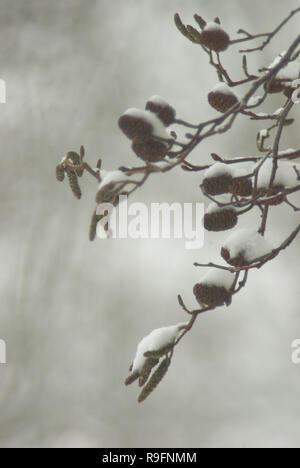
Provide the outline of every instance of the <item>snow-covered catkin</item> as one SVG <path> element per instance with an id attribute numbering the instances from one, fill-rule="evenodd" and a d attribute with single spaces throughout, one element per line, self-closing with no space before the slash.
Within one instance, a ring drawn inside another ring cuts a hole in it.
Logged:
<path id="1" fill-rule="evenodd" d="M 148 382 L 143 388 L 138 398 L 138 402 L 141 402 L 145 400 L 153 391 L 161 381 L 166 374 L 170 364 L 171 360 L 169 357 L 166 357 L 160 364 L 151 377 Z"/>
<path id="2" fill-rule="evenodd" d="M 170 343 L 157 350 L 149 351 L 145 352 L 144 355 L 146 357 L 158 358 L 161 357 L 169 352 L 173 349 L 174 345 L 173 343 Z"/>
<path id="3" fill-rule="evenodd" d="M 79 199 L 81 198 L 81 191 L 75 171 L 67 166 L 66 169 L 66 171 L 69 182 L 70 187 L 75 197 Z"/>
<path id="4" fill-rule="evenodd" d="M 64 180 L 64 175 L 65 171 L 64 167 L 60 164 L 59 163 L 56 167 L 56 179 L 61 182 Z"/>

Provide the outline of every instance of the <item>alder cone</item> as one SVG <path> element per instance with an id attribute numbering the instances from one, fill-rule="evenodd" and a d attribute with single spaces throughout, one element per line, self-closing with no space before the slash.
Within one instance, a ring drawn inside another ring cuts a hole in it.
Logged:
<path id="1" fill-rule="evenodd" d="M 201 188 L 203 192 L 208 194 L 211 195 L 218 195 L 228 193 L 230 192 L 229 188 L 232 181 L 232 176 L 227 174 L 222 175 L 214 177 L 208 177 L 204 179 L 201 185 Z"/>
<path id="2" fill-rule="evenodd" d="M 163 122 L 165 126 L 168 126 L 175 122 L 176 111 L 170 106 L 168 105 L 161 105 L 157 103 L 151 101 L 147 101 L 146 106 L 146 110 L 148 110 L 156 114 L 159 119 Z"/>
<path id="3" fill-rule="evenodd" d="M 230 40 L 229 36 L 225 31 L 220 28 L 217 29 L 203 30 L 200 35 L 201 37 L 201 43 L 208 48 L 217 52 L 224 51 L 228 46 L 230 42 Z"/>
<path id="4" fill-rule="evenodd" d="M 231 229 L 237 224 L 238 218 L 237 214 L 235 210 L 231 208 L 225 208 L 219 211 L 210 213 L 206 213 L 204 216 L 204 225 L 205 229 L 209 231 L 213 231 L 217 232 Z"/>
<path id="5" fill-rule="evenodd" d="M 233 94 L 229 94 L 223 93 L 219 91 L 211 91 L 208 95 L 208 101 L 211 106 L 218 111 L 224 113 L 228 111 L 231 107 L 237 103 L 238 103 L 238 98 Z"/>
<path id="6" fill-rule="evenodd" d="M 140 141 L 149 139 L 152 133 L 153 129 L 152 125 L 144 119 L 140 118 L 130 115 L 125 114 L 120 117 L 118 121 L 118 125 L 125 135 L 130 139 L 135 139 Z"/>
<path id="7" fill-rule="evenodd" d="M 193 287 L 193 292 L 195 296 L 197 301 L 201 306 L 204 305 L 212 307 L 224 305 L 224 304 L 228 305 L 231 303 L 231 299 L 232 293 L 224 287 L 212 285 L 209 285 L 198 283 Z"/>
<path id="8" fill-rule="evenodd" d="M 233 178 L 233 179 L 230 185 L 229 190 L 231 193 L 239 196 L 246 197 L 251 196 L 253 191 L 252 181 L 248 178 L 238 177 L 237 178 Z"/>
<path id="9" fill-rule="evenodd" d="M 167 152 L 167 148 L 165 144 L 152 138 L 144 141 L 133 141 L 132 148 L 136 155 L 145 161 L 154 162 L 160 161 L 165 156 Z"/>

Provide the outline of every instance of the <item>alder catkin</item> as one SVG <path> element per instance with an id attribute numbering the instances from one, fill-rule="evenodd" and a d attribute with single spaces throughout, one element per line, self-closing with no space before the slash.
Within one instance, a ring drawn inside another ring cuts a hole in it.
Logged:
<path id="1" fill-rule="evenodd" d="M 155 371 L 151 377 L 148 382 L 143 388 L 138 398 L 138 402 L 141 402 L 145 400 L 153 391 L 161 381 L 166 374 L 170 364 L 171 360 L 169 357 L 166 357 Z"/>
<path id="2" fill-rule="evenodd" d="M 141 370 L 139 378 L 139 386 L 142 387 L 146 382 L 147 381 L 153 367 L 157 365 L 160 359 L 149 357 L 145 362 Z"/>
<path id="3" fill-rule="evenodd" d="M 72 163 L 77 166 L 81 165 L 81 158 L 79 154 L 73 151 L 71 151 L 67 153 L 67 159 L 71 159 Z M 82 168 L 78 169 L 76 169 L 76 174 L 80 177 L 82 176 L 84 169 Z"/>
<path id="4" fill-rule="evenodd" d="M 61 182 L 64 180 L 64 174 L 65 170 L 63 166 L 59 164 L 56 167 L 56 179 Z"/>
<path id="5" fill-rule="evenodd" d="M 79 199 L 81 198 L 81 190 L 79 186 L 77 176 L 74 170 L 69 168 L 70 167 L 66 167 L 66 171 L 69 182 L 70 187 L 75 197 Z"/>

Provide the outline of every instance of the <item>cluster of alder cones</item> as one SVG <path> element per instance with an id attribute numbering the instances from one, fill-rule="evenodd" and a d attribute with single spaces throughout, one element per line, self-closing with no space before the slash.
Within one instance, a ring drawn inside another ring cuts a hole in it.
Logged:
<path id="1" fill-rule="evenodd" d="M 176 133 L 168 128 L 173 124 L 186 124 L 194 129 L 198 127 L 176 119 L 176 110 L 159 96 L 153 96 L 146 102 L 145 110 L 132 108 L 127 110 L 118 120 L 118 124 L 123 133 L 131 140 L 134 153 L 150 167 L 152 163 L 156 163 L 180 155 L 180 151 L 172 153 L 173 143 L 185 148 L 184 144 L 176 142 Z M 203 222 L 206 230 L 216 232 L 229 230 L 236 226 L 239 216 L 244 210 L 238 211 L 240 197 L 250 203 L 262 195 L 272 199 L 264 201 L 265 205 L 278 204 L 286 200 L 284 192 L 285 186 L 274 181 L 267 186 L 258 188 L 253 173 L 244 175 L 230 170 L 223 162 L 217 170 L 207 171 L 200 187 L 204 195 L 210 198 L 221 195 L 230 195 L 231 203 L 213 203 L 206 212 Z M 219 68 L 218 75 L 220 82 L 208 93 L 207 100 L 214 109 L 223 114 L 231 111 L 239 110 L 239 98 L 224 81 L 224 76 L 232 87 L 232 82 L 221 65 L 219 53 L 225 51 L 232 42 L 228 34 L 222 27 L 218 17 L 212 22 L 207 22 L 200 16 L 195 13 L 194 18 L 199 28 L 183 24 L 179 15 L 175 14 L 175 23 L 179 31 L 192 42 L 200 45 L 210 56 L 211 64 Z M 83 160 L 84 150 L 82 146 L 79 153 L 70 150 L 56 168 L 56 179 L 61 182 L 67 177 L 72 192 L 77 199 L 81 198 L 81 191 L 78 180 L 86 169 L 95 176 L 100 184 L 96 196 L 97 206 L 106 201 L 116 206 L 122 189 L 126 186 L 126 181 L 116 182 L 101 180 L 100 173 L 100 164 L 94 172 Z M 131 366 L 129 375 L 125 382 L 126 386 L 137 380 L 142 389 L 138 399 L 140 403 L 154 390 L 167 372 L 173 353 L 174 342 L 156 351 L 148 351 L 144 353 L 145 362 L 138 368 Z M 193 292 L 197 301 L 204 310 L 230 304 L 235 290 L 239 274 L 228 268 L 219 266 L 227 276 L 223 282 L 218 275 L 213 274 L 208 278 L 204 278 L 194 286 Z M 265 81 L 263 86 L 266 93 L 282 93 L 290 99 L 293 92 L 292 80 L 284 73 L 273 76 L 272 80 Z M 243 250 L 232 253 L 225 243 L 221 250 L 220 254 L 229 265 L 239 268 L 249 266 L 251 262 Z M 90 241 L 95 238 L 97 225 L 104 215 L 97 215 L 97 208 L 93 214 L 89 234 Z M 213 55 L 217 57 L 219 63 L 213 63 Z M 249 79 L 254 78 L 245 72 Z M 271 66 L 262 70 L 269 71 Z M 105 231 L 110 228 L 106 224 Z M 258 260 L 253 258 L 253 262 Z"/>

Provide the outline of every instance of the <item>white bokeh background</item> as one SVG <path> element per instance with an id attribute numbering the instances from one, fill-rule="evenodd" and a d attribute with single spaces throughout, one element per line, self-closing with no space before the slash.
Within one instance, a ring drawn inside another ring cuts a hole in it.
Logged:
<path id="1" fill-rule="evenodd" d="M 123 383 L 138 341 L 154 328 L 179 322 L 186 318 L 175 300 L 180 292 L 189 306 L 196 307 L 191 288 L 203 273 L 192 265 L 194 261 L 219 260 L 219 245 L 228 234 L 208 234 L 200 251 L 186 251 L 182 240 L 150 240 L 88 241 L 88 227 L 94 204 L 95 184 L 86 176 L 82 182 L 83 196 L 80 201 L 75 200 L 65 184 L 58 184 L 55 179 L 55 165 L 67 151 L 85 144 L 87 160 L 94 165 L 100 156 L 106 169 L 138 163 L 129 142 L 118 129 L 117 118 L 129 107 L 143 107 L 149 95 L 160 94 L 176 108 L 178 117 L 197 122 L 215 116 L 205 97 L 217 80 L 202 50 L 180 35 L 173 24 L 173 13 L 179 11 L 185 23 L 191 23 L 195 12 L 210 20 L 218 15 L 232 37 L 240 26 L 254 33 L 271 30 L 293 8 L 299 6 L 297 1 L 222 1 L 94 0 L 2 0 L 0 6 L 0 77 L 7 82 L 7 103 L 0 106 L 1 163 L 1 292 L 0 337 L 7 342 L 7 364 L 0 367 L 0 447 L 300 447 L 300 366 L 291 363 L 291 341 L 300 337 L 299 240 L 261 271 L 251 273 L 247 287 L 236 296 L 230 308 L 221 308 L 200 318 L 195 327 L 177 349 L 168 375 L 151 397 L 141 405 L 137 404 L 138 387 L 126 388 Z M 189 174 L 177 169 L 169 174 L 153 176 L 145 186 L 134 194 L 133 201 L 204 201 L 199 188 L 201 174 Z M 191 161 L 197 163 L 208 162 L 211 151 L 227 156 L 256 154 L 255 136 L 263 124 L 240 118 L 230 133 L 206 141 L 194 151 Z M 250 71 L 267 64 L 299 33 L 299 19 L 297 15 L 264 52 L 251 56 L 249 63 Z M 276 245 L 299 223 L 299 216 L 285 205 L 271 211 L 268 233 Z M 224 61 L 234 78 L 240 76 L 240 57 L 236 48 L 224 52 Z M 300 146 L 298 124 L 285 130 L 281 149 Z M 256 212 L 240 219 L 240 226 L 256 226 L 259 221 Z M 282 103 L 282 96 L 273 95 L 263 109 L 276 110 Z M 294 106 L 293 116 L 299 119 L 300 107 Z"/>

